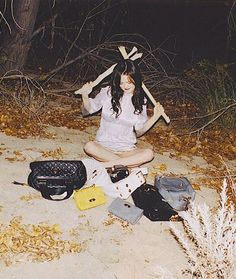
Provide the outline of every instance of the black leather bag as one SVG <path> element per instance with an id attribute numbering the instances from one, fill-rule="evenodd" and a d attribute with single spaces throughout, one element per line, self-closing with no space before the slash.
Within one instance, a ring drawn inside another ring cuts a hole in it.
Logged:
<path id="1" fill-rule="evenodd" d="M 177 212 L 170 206 L 167 202 L 163 201 L 163 198 L 158 191 L 157 188 L 152 185 L 148 184 L 144 184 L 138 188 L 131 194 L 135 205 L 140 208 L 143 209 L 143 213 L 145 217 L 146 217 L 152 221 L 169 221 L 172 216 L 178 216 Z"/>
<path id="2" fill-rule="evenodd" d="M 129 171 L 127 166 L 120 165 L 116 165 L 112 168 L 108 168 L 107 171 L 110 176 L 112 182 L 114 183 L 123 179 L 127 177 L 128 175 L 129 177 Z"/>
<path id="3" fill-rule="evenodd" d="M 31 162 L 30 165 L 31 172 L 28 177 L 28 185 L 32 187 L 41 192 L 42 196 L 47 199 L 52 200 L 64 200 L 68 198 L 72 195 L 74 189 L 78 189 L 82 187 L 85 183 L 87 179 L 86 169 L 82 161 L 58 160 L 49 160 L 47 161 L 39 161 Z M 63 195 L 67 195 L 62 198 L 55 198 L 51 196 L 59 195 Z"/>

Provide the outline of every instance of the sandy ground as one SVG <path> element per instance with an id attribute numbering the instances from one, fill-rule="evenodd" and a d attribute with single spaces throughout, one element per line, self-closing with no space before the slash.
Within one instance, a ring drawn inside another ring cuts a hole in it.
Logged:
<path id="1" fill-rule="evenodd" d="M 107 208 L 113 199 L 108 197 L 108 202 L 104 205 L 81 212 L 77 209 L 72 198 L 64 201 L 54 202 L 41 198 L 40 193 L 29 187 L 18 186 L 11 184 L 13 180 L 26 182 L 29 171 L 29 162 L 36 160 L 43 160 L 42 152 L 55 150 L 61 147 L 62 159 L 79 159 L 84 157 L 82 145 L 94 136 L 93 127 L 84 132 L 63 128 L 53 128 L 49 129 L 56 134 L 55 139 L 20 139 L 0 134 L 2 154 L 0 156 L 1 173 L 0 182 L 1 191 L 0 204 L 0 222 L 7 225 L 14 216 L 22 216 L 23 224 L 37 224 L 42 221 L 51 224 L 58 224 L 64 235 L 68 237 L 70 231 L 73 230 L 77 233 L 72 238 L 83 244 L 82 252 L 62 255 L 60 259 L 47 262 L 33 262 L 22 260 L 7 266 L 0 260 L 0 278 L 9 278 L 25 279 L 30 278 L 85 279 L 97 278 L 102 279 L 132 279 L 171 278 L 170 275 L 162 276 L 162 270 L 167 270 L 173 274 L 173 278 L 186 278 L 180 272 L 187 266 L 187 260 L 183 252 L 169 231 L 169 222 L 152 222 L 143 216 L 137 224 L 123 227 L 121 222 L 116 220 L 109 225 L 104 225 L 109 219 Z M 156 165 L 164 163 L 167 167 L 167 171 L 177 174 L 187 174 L 196 162 L 203 167 L 207 167 L 206 162 L 201 158 L 177 160 L 170 158 L 168 153 L 163 155 L 157 154 L 154 160 L 146 166 L 150 169 Z M 216 206 L 218 195 L 215 190 L 204 188 L 203 184 L 201 190 L 197 192 L 196 198 L 197 202 L 205 202 L 211 206 Z M 29 200 L 21 199 L 21 196 L 33 196 Z M 17 158 L 17 160 L 11 161 L 5 158 Z M 152 177 L 147 177 L 148 181 L 152 183 Z M 147 145 L 143 140 L 140 145 Z M 180 222 L 175 224 L 180 227 Z M 188 178 L 192 179 L 190 174 Z"/>

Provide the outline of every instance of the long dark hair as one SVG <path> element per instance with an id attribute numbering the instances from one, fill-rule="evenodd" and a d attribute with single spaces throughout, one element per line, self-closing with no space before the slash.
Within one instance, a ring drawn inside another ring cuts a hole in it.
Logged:
<path id="1" fill-rule="evenodd" d="M 120 104 L 120 100 L 124 94 L 124 93 L 120 87 L 121 76 L 122 74 L 127 75 L 130 79 L 135 85 L 135 88 L 134 93 L 132 97 L 132 103 L 134 107 L 134 114 L 138 114 L 142 112 L 143 110 L 143 106 L 145 103 L 144 96 L 145 96 L 144 92 L 142 88 L 142 79 L 140 71 L 138 64 L 134 61 L 127 59 L 128 60 L 123 60 L 116 65 L 113 71 L 111 79 L 111 92 L 112 100 L 111 98 L 112 108 L 115 113 L 116 113 L 116 117 L 118 117 L 122 111 Z"/>

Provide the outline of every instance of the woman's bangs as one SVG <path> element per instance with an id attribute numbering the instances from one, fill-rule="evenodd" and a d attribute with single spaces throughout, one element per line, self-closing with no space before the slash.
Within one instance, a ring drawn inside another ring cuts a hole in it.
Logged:
<path id="1" fill-rule="evenodd" d="M 135 82 L 133 78 L 129 75 L 128 76 L 128 81 L 134 84 L 135 84 Z"/>

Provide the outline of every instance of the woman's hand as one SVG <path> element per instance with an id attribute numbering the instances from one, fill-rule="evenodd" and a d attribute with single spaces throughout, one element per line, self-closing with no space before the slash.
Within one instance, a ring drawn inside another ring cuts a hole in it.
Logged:
<path id="1" fill-rule="evenodd" d="M 164 109 L 162 105 L 159 104 L 161 103 L 156 103 L 153 109 L 153 116 L 149 118 L 145 124 L 144 125 L 142 129 L 138 131 L 136 131 L 137 137 L 139 137 L 141 136 L 149 130 L 157 121 L 164 112 Z"/>
<path id="2" fill-rule="evenodd" d="M 157 102 L 153 109 L 153 116 L 156 121 L 157 121 L 164 112 L 164 109 L 162 105 L 158 102 Z"/>
<path id="3" fill-rule="evenodd" d="M 82 113 L 84 116 L 90 114 L 91 110 L 91 106 L 89 98 L 89 94 L 91 93 L 93 88 L 92 83 L 93 82 L 86 82 L 81 88 L 74 93 L 76 94 L 80 94 L 82 96 L 82 100 L 83 102 L 81 110 L 82 110 Z"/>
<path id="4" fill-rule="evenodd" d="M 83 96 L 87 96 L 91 93 L 93 89 L 92 82 L 88 82 L 84 84 L 80 89 L 76 91 L 76 93 L 81 95 Z"/>

